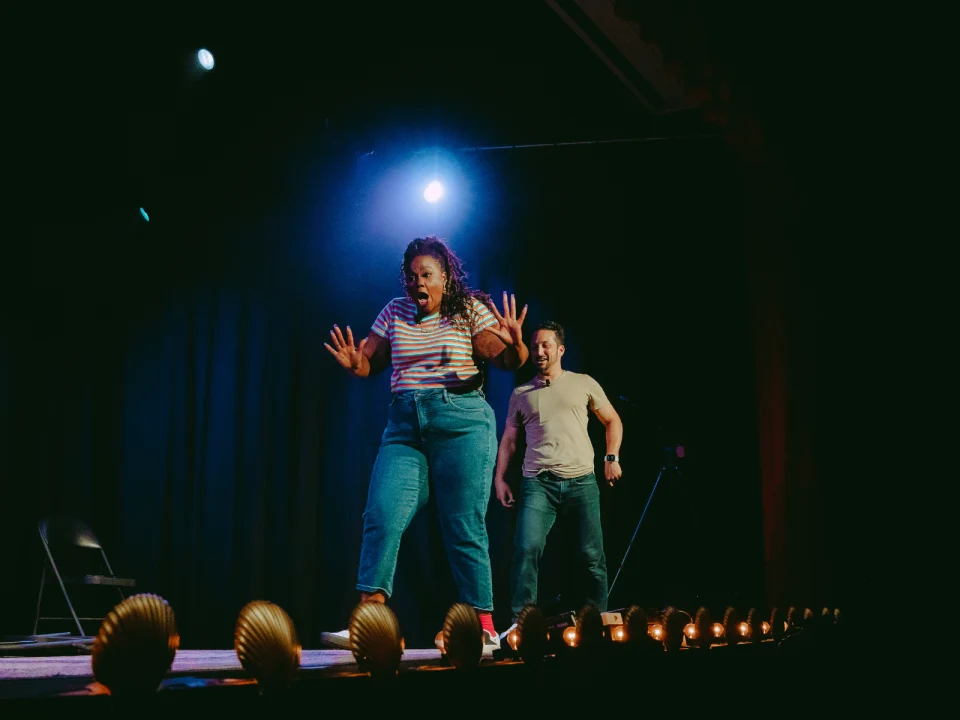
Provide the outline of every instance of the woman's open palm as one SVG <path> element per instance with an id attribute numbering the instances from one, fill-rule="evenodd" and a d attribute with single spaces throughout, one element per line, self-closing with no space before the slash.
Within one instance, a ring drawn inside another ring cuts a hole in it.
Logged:
<path id="1" fill-rule="evenodd" d="M 522 325 L 525 319 L 528 308 L 525 304 L 519 318 L 517 316 L 515 295 L 511 294 L 509 300 L 505 290 L 503 296 L 503 315 L 499 312 L 495 303 L 491 303 L 491 309 L 499 324 L 499 328 L 491 329 L 506 345 L 514 346 L 522 343 Z"/>
<path id="2" fill-rule="evenodd" d="M 367 341 L 367 337 L 360 341 L 359 346 L 355 346 L 351 328 L 347 325 L 347 335 L 345 340 L 339 326 L 335 325 L 330 332 L 332 344 L 324 342 L 324 345 L 342 367 L 355 373 L 359 372 L 363 359 L 363 349 Z"/>

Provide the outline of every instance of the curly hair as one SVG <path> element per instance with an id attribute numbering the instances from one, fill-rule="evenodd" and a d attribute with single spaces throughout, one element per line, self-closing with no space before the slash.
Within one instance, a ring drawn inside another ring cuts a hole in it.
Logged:
<path id="1" fill-rule="evenodd" d="M 464 270 L 462 262 L 444 240 L 433 235 L 422 238 L 416 238 L 407 245 L 400 270 L 400 282 L 406 292 L 407 278 L 412 261 L 418 256 L 429 256 L 438 262 L 448 277 L 440 307 L 441 316 L 449 319 L 455 323 L 471 323 L 474 310 L 471 300 L 475 298 L 492 308 L 492 300 L 489 294 L 469 287 L 466 282 L 467 274 Z"/>

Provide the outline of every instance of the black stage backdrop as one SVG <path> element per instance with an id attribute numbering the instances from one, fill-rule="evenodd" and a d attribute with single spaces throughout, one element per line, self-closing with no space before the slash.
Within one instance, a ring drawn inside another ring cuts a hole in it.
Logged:
<path id="1" fill-rule="evenodd" d="M 340 68 L 323 102 L 305 90 L 317 69 L 294 69 L 311 54 L 302 44 L 281 69 L 277 41 L 223 57 L 205 91 L 163 80 L 161 38 L 135 53 L 153 91 L 131 99 L 113 84 L 75 85 L 59 103 L 87 113 L 58 137 L 49 112 L 34 127 L 42 168 L 55 167 L 51 199 L 27 205 L 29 228 L 0 339 L 0 453 L 2 460 L 3 634 L 29 631 L 39 571 L 36 520 L 51 512 L 80 516 L 95 527 L 118 571 L 172 602 L 185 647 L 230 647 L 236 614 L 251 599 L 272 599 L 292 615 L 305 647 L 315 646 L 321 631 L 343 629 L 353 606 L 363 506 L 389 399 L 388 377 L 349 380 L 322 346 L 334 322 L 365 334 L 380 308 L 398 293 L 401 251 L 412 237 L 434 233 L 446 237 L 466 261 L 472 283 L 498 297 L 506 289 L 530 306 L 527 331 L 544 319 L 558 320 L 568 329 L 565 368 L 591 374 L 601 383 L 624 420 L 623 481 L 601 492 L 611 582 L 634 536 L 610 606 L 843 602 L 842 503 L 827 504 L 822 492 L 825 383 L 816 341 L 821 317 L 816 220 L 829 212 L 781 163 L 744 163 L 714 130 L 683 118 L 657 123 L 633 109 L 616 81 L 548 10 L 540 43 L 562 43 L 566 55 L 481 53 L 491 40 L 478 31 L 470 62 L 445 47 L 446 64 L 428 81 L 424 53 L 408 52 L 402 65 L 385 53 L 350 75 Z M 428 646 L 455 596 L 431 504 L 415 521 L 402 545 L 393 606 L 411 646 Z M 684 134 L 687 138 L 636 143 L 434 153 L 467 190 L 451 191 L 449 210 L 415 211 L 405 174 L 431 143 L 442 147 Z M 507 622 L 512 515 L 492 498 L 488 519 L 499 625 Z M 540 601 L 558 609 L 579 607 L 566 541 L 557 535 L 545 556 Z M 533 372 L 529 366 L 514 374 L 490 370 L 486 388 L 501 431 L 509 392 Z M 685 447 L 682 472 L 663 476 L 637 532 L 668 446 Z M 220 27 L 220 47 L 236 51 L 244 44 Z M 602 428 L 591 425 L 597 452 L 603 452 Z"/>

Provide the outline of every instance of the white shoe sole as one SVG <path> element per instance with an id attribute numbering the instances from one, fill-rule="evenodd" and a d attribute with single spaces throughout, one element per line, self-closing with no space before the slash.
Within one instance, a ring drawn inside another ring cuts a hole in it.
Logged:
<path id="1" fill-rule="evenodd" d="M 329 633 L 325 632 L 320 634 L 320 646 L 329 649 L 351 650 L 349 638 L 337 633 Z"/>

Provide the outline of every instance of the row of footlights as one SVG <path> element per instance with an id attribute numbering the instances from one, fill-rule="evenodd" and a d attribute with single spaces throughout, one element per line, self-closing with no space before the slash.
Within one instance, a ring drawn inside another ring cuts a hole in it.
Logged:
<path id="1" fill-rule="evenodd" d="M 709 609 L 701 606 L 694 615 L 672 607 L 653 614 L 636 605 L 622 610 L 602 613 L 589 604 L 576 614 L 547 618 L 535 604 L 523 608 L 516 625 L 507 635 L 503 654 L 515 654 L 524 660 L 541 659 L 555 649 L 585 647 L 604 642 L 675 650 L 780 640 L 805 629 L 841 624 L 841 610 L 824 607 L 818 614 L 809 608 L 773 608 L 768 614 L 752 607 L 743 617 L 734 607 L 727 607 L 716 620 Z M 94 677 L 114 695 L 135 695 L 155 692 L 172 666 L 180 641 L 174 611 L 167 601 L 156 594 L 138 594 L 124 600 L 105 616 L 91 650 Z M 234 631 L 234 647 L 240 664 L 265 692 L 289 688 L 300 667 L 302 650 L 292 619 L 281 607 L 268 601 L 255 600 L 242 607 Z M 405 646 L 399 623 L 391 608 L 379 603 L 358 603 L 349 622 L 349 643 L 360 670 L 374 674 L 397 674 Z M 477 666 L 482 656 L 483 642 L 480 621 L 473 607 L 458 603 L 450 607 L 436 642 L 446 663 L 458 668 Z"/>
<path id="2" fill-rule="evenodd" d="M 843 621 L 840 609 L 824 607 L 818 612 L 802 607 L 776 607 L 767 612 L 755 607 L 743 614 L 730 605 L 718 614 L 703 606 L 692 614 L 672 606 L 660 611 L 650 611 L 635 605 L 615 611 L 603 612 L 589 605 L 574 613 L 546 618 L 536 606 L 530 605 L 521 612 L 516 626 L 509 631 L 505 639 L 510 651 L 528 659 L 559 649 L 580 647 L 609 642 L 619 644 L 641 646 L 647 649 L 672 651 L 765 642 L 776 642 L 805 629 L 820 629 L 839 626 Z"/>

